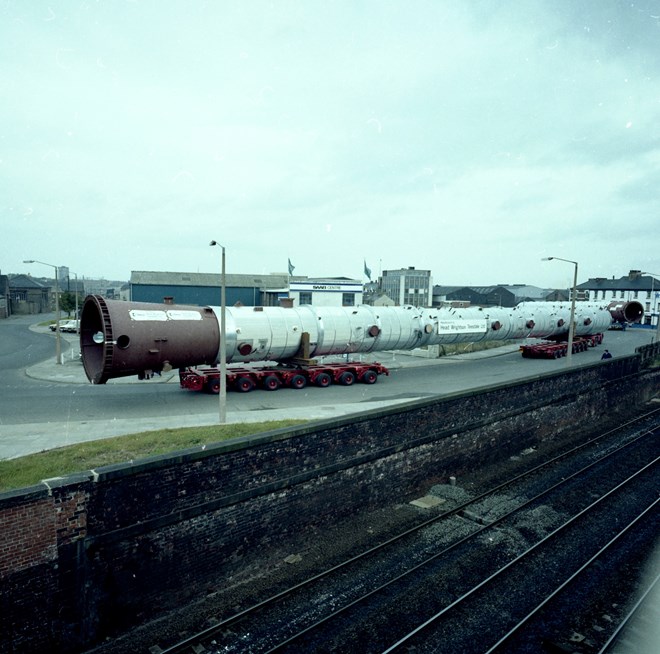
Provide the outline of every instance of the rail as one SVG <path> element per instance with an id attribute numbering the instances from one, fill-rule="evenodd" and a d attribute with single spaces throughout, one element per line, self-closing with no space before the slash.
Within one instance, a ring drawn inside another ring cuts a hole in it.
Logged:
<path id="1" fill-rule="evenodd" d="M 349 566 L 377 553 L 409 536 L 413 535 L 441 520 L 446 520 L 453 516 L 468 513 L 470 509 L 488 496 L 499 493 L 524 479 L 544 471 L 569 456 L 587 448 L 599 445 L 607 437 L 615 437 L 623 428 L 630 428 L 646 419 L 657 420 L 658 409 L 589 440 L 552 459 L 530 469 L 450 510 L 433 517 L 333 567 L 319 573 L 250 607 L 244 609 L 193 636 L 161 652 L 165 654 L 186 651 L 231 626 L 274 605 L 296 592 L 306 589 L 332 574 L 341 573 L 348 575 Z M 445 554 L 452 548 L 456 548 L 463 543 L 499 523 L 512 514 L 520 511 L 546 494 L 568 482 L 570 478 L 584 473 L 600 463 L 606 458 L 646 436 L 648 432 L 642 428 L 642 433 L 620 447 L 605 448 L 608 452 L 569 476 L 562 473 L 560 481 L 545 489 L 526 502 L 516 506 L 514 510 L 478 529 L 469 535 L 419 564 L 409 569 L 397 577 L 346 604 L 299 630 L 290 637 L 282 640 L 272 648 L 260 651 L 274 652 L 291 645 L 356 604 L 381 591 L 387 586 Z"/>

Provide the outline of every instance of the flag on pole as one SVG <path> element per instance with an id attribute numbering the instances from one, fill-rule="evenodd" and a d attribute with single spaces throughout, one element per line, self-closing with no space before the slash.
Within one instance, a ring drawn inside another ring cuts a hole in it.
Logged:
<path id="1" fill-rule="evenodd" d="M 291 262 L 289 257 L 288 262 L 288 273 L 290 276 L 292 275 L 294 270 L 295 270 L 295 267 Z"/>
<path id="2" fill-rule="evenodd" d="M 371 276 L 371 269 L 367 266 L 366 259 L 364 261 L 364 271 L 365 275 L 369 278 L 369 281 L 372 281 Z"/>

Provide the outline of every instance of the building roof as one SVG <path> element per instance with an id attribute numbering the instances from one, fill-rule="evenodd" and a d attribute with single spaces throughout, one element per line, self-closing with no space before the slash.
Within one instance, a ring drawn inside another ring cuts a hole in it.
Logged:
<path id="1" fill-rule="evenodd" d="M 514 285 L 503 285 L 502 287 L 514 294 L 515 298 L 523 298 L 531 300 L 544 300 L 552 291 L 552 289 L 545 289 L 534 286 L 521 284 L 516 284 Z"/>
<path id="2" fill-rule="evenodd" d="M 412 274 L 416 275 L 421 274 L 425 275 L 430 276 L 431 271 L 427 269 L 417 269 L 413 266 L 399 269 L 393 269 L 383 270 L 382 275 L 383 276 L 393 275 Z"/>
<path id="3" fill-rule="evenodd" d="M 446 296 L 460 291 L 466 293 L 471 292 L 484 297 L 503 290 L 513 295 L 516 301 L 542 301 L 546 299 L 548 295 L 552 293 L 553 289 L 543 289 L 538 287 L 521 284 L 507 285 L 499 284 L 501 285 L 479 286 L 434 286 L 433 291 L 434 295 Z"/>
<path id="4" fill-rule="evenodd" d="M 469 288 L 465 286 L 451 286 L 433 285 L 433 295 L 446 295 L 462 289 Z"/>
<path id="5" fill-rule="evenodd" d="M 9 278 L 9 288 L 32 289 L 47 289 L 54 285 L 54 283 L 46 283 L 34 278 L 29 275 L 19 275 Z"/>
<path id="6" fill-rule="evenodd" d="M 508 290 L 507 287 L 495 285 L 489 286 L 473 286 L 465 287 L 481 295 L 487 295 L 502 289 Z"/>
<path id="7" fill-rule="evenodd" d="M 186 286 L 219 287 L 221 283 L 221 273 L 162 272 L 158 271 L 132 271 L 130 283 L 136 285 L 155 285 L 162 286 L 167 285 Z M 254 274 L 226 274 L 226 286 L 271 289 L 286 287 L 287 283 L 287 275 L 281 274 L 258 275 Z"/>
<path id="8" fill-rule="evenodd" d="M 343 277 L 291 277 L 289 281 L 291 286 L 298 284 L 312 284 L 316 285 L 321 284 L 350 285 L 358 285 L 362 286 L 362 280 Z"/>
<path id="9" fill-rule="evenodd" d="M 372 304 L 375 306 L 394 306 L 395 302 L 388 296 L 384 293 L 380 293 L 372 296 Z"/>
<path id="10" fill-rule="evenodd" d="M 654 277 L 631 271 L 628 275 L 615 279 L 613 276 L 611 279 L 603 278 L 591 278 L 586 282 L 577 285 L 577 289 L 584 290 L 612 290 L 646 290 L 650 291 L 655 289 L 660 290 L 660 280 Z"/>

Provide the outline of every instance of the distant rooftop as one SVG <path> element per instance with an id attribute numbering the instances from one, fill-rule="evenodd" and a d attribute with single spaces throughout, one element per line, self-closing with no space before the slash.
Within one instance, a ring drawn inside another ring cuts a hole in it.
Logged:
<path id="1" fill-rule="evenodd" d="M 142 285 L 163 285 L 219 287 L 221 282 L 221 273 L 201 273 L 157 271 L 132 271 L 130 283 Z M 236 287 L 252 287 L 257 286 L 261 288 L 279 288 L 287 285 L 287 274 L 270 274 L 266 275 L 248 274 L 226 274 L 226 285 Z"/>

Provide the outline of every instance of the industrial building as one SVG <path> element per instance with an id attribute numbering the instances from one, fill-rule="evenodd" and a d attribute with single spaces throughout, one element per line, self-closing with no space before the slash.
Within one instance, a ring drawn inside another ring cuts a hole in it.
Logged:
<path id="1" fill-rule="evenodd" d="M 551 300 L 556 301 L 564 301 L 569 299 L 569 292 L 559 293 L 559 298 L 556 291 L 523 284 L 479 286 L 468 287 L 464 286 L 441 286 L 437 285 L 433 287 L 433 306 L 440 306 L 447 303 L 457 306 L 461 305 L 466 306 L 470 305 L 512 307 L 522 302 Z"/>
<path id="2" fill-rule="evenodd" d="M 394 302 L 397 306 L 410 305 L 421 307 L 430 307 L 432 303 L 432 278 L 430 270 L 419 270 L 412 266 L 404 269 L 394 270 L 384 270 L 381 277 L 381 291 Z"/>
<path id="3" fill-rule="evenodd" d="M 355 306 L 362 303 L 363 289 L 361 281 L 343 277 L 325 278 L 289 277 L 285 274 L 256 275 L 252 274 L 225 274 L 226 306 L 242 305 L 247 306 L 277 306 L 287 299 L 295 306 L 310 304 L 317 306 Z M 133 271 L 131 275 L 129 299 L 134 302 L 168 302 L 179 304 L 220 306 L 221 302 L 221 274 L 211 273 Z"/>
<path id="4" fill-rule="evenodd" d="M 16 275 L 7 279 L 5 290 L 6 294 L 5 305 L 6 317 L 13 314 L 34 314 L 52 311 L 54 306 L 54 294 L 55 284 L 42 279 L 37 279 L 28 275 Z M 53 295 L 53 301 L 50 300 Z"/>
<path id="5" fill-rule="evenodd" d="M 179 304 L 220 306 L 221 302 L 221 273 L 162 272 L 158 271 L 132 271 L 129 284 L 129 299 L 134 302 L 168 302 Z M 286 296 L 287 278 L 285 274 L 264 275 L 246 274 L 225 274 L 226 304 L 230 306 L 237 304 L 249 306 L 277 306 L 281 297 Z"/>

